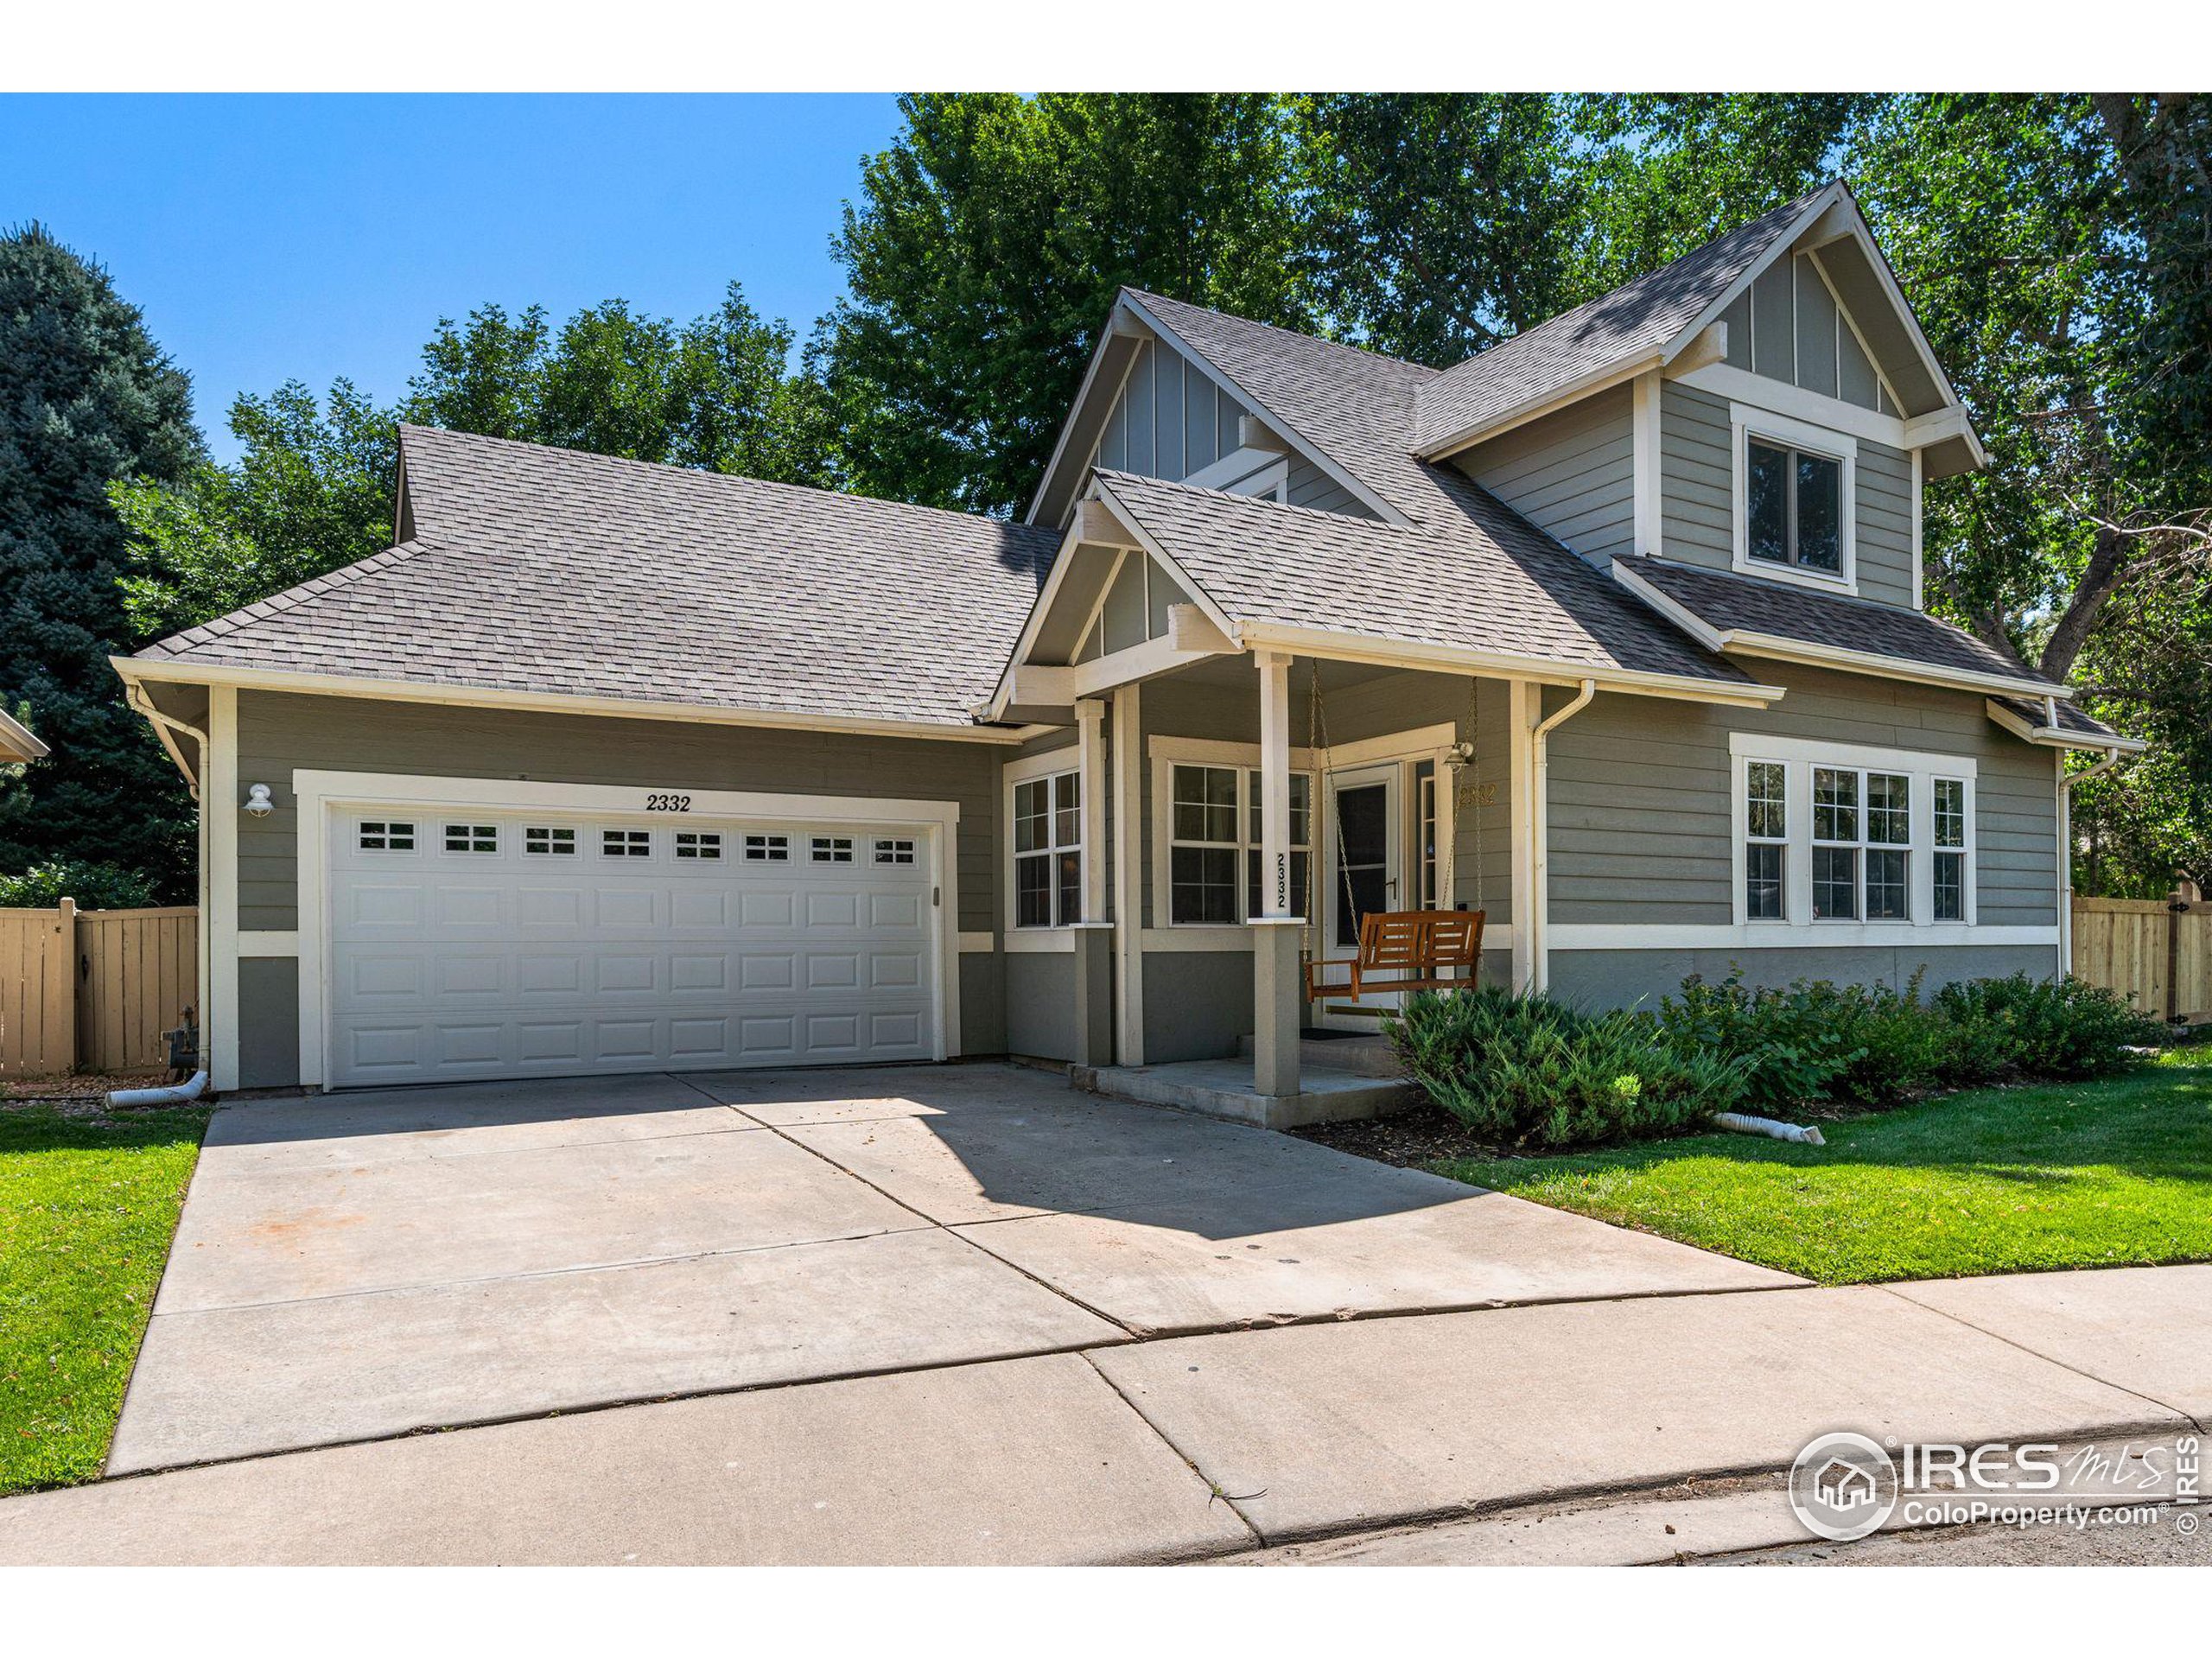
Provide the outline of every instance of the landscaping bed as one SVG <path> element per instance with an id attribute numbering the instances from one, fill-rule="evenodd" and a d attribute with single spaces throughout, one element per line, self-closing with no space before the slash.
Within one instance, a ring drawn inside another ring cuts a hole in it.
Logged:
<path id="1" fill-rule="evenodd" d="M 0 1494 L 89 1479 L 100 1473 L 209 1116 L 205 1107 L 110 1112 L 94 1097 L 54 1103 L 0 1104 Z"/>
<path id="2" fill-rule="evenodd" d="M 1303 1134 L 1338 1148 L 1418 1167 L 1832 1284 L 1931 1277 L 2212 1260 L 2212 1045 L 2196 1044 L 2119 1077 L 1973 1090 L 1885 1112 L 1823 1113 L 1824 1147 L 1719 1133 L 1541 1158 L 1498 1156 L 1434 1108 L 1377 1124 L 1331 1125 Z"/>

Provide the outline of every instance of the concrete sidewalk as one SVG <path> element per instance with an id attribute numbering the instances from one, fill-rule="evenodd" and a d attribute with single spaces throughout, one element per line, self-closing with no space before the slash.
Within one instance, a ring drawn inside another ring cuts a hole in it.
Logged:
<path id="1" fill-rule="evenodd" d="M 2201 1427 L 2212 1268 L 2064 1274 L 1891 1288 L 1789 1289 L 1399 1317 L 1128 1343 L 1069 1353 L 645 1405 L 225 1464 L 0 1502 L 0 1562 L 1101 1562 L 1201 1560 L 1555 1498 L 1780 1468 L 1815 1433 L 1840 1426 L 1914 1439 L 2081 1440 Z M 1452 1559 L 1414 1547 L 1382 1559 Z"/>

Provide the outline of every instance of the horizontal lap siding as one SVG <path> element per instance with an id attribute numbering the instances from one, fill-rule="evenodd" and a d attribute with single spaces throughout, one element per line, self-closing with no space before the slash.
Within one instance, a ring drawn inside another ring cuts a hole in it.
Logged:
<path id="1" fill-rule="evenodd" d="M 1583 556 L 1599 563 L 1635 550 L 1632 417 L 1630 391 L 1623 388 L 1594 397 L 1479 447 L 1459 461 L 1464 470 L 1500 499 Z"/>
<path id="2" fill-rule="evenodd" d="M 1668 381 L 1662 391 L 1662 552 L 1670 559 L 1726 570 L 1733 563 L 1733 457 L 1729 405 L 1726 400 L 1701 390 Z M 1906 607 L 1913 605 L 1910 454 L 1868 439 L 1859 439 L 1855 470 L 1857 575 L 1860 597 Z"/>
<path id="3" fill-rule="evenodd" d="M 2055 923 L 2056 817 L 2050 754 L 2013 740 L 1987 720 L 1979 696 L 1761 663 L 1759 677 L 1786 686 L 1783 700 L 1763 712 L 1605 694 L 1549 738 L 1551 921 L 1564 925 L 1720 925 L 1733 920 L 1730 734 L 1733 730 L 1976 758 L 1978 775 L 1975 797 L 1978 920 L 1988 925 L 2050 925 Z"/>
<path id="4" fill-rule="evenodd" d="M 279 810 L 268 818 L 239 822 L 239 926 L 248 930 L 292 930 L 297 926 L 296 810 L 290 785 L 294 769 L 336 770 L 682 790 L 745 791 L 956 801 L 961 814 L 956 842 L 960 930 L 985 931 L 997 927 L 996 836 L 1000 746 L 491 709 L 245 691 L 238 697 L 240 779 L 269 784 Z"/>

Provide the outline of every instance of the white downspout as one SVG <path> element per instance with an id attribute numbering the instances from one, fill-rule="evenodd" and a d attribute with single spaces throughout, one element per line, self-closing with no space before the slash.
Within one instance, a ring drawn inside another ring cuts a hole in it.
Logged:
<path id="1" fill-rule="evenodd" d="M 1531 989 L 1543 995 L 1548 988 L 1548 736 L 1551 731 L 1583 709 L 1593 700 L 1597 687 L 1593 678 L 1583 678 L 1576 698 L 1539 724 L 1531 732 L 1534 890 L 1529 915 Z"/>
<path id="2" fill-rule="evenodd" d="M 2058 749 L 2056 893 L 2059 945 L 2058 976 L 2063 978 L 2070 974 L 2072 966 L 2071 792 L 2076 785 L 2113 770 L 2124 757 L 2118 748 L 2107 749 L 2102 759 L 2079 774 L 2069 774 L 2064 766 L 2065 749 Z M 2054 709 L 2051 723 L 2056 725 Z"/>

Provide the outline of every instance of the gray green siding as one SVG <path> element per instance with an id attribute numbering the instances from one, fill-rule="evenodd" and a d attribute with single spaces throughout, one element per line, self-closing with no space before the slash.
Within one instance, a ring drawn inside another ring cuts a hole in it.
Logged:
<path id="1" fill-rule="evenodd" d="M 1252 412 L 1172 347 L 1150 340 L 1141 342 L 1100 439 L 1094 462 L 1099 467 L 1176 480 L 1186 478 L 1237 449 L 1238 417 Z"/>
<path id="2" fill-rule="evenodd" d="M 1809 254 L 1799 254 L 1770 266 L 1721 315 L 1727 332 L 1726 360 L 1731 365 L 1872 410 L 1893 415 L 1899 412 L 1879 386 L 1878 378 L 1847 316 L 1840 312 Z"/>
<path id="3" fill-rule="evenodd" d="M 1730 732 L 1739 731 L 1974 757 L 1978 922 L 1989 926 L 2055 925 L 2056 810 L 2051 753 L 2017 741 L 1988 721 L 1980 696 L 1764 663 L 1755 665 L 1760 678 L 1785 686 L 1787 696 L 1768 710 L 1738 709 L 1605 693 L 1549 738 L 1550 919 L 1554 925 L 1727 925 L 1733 918 Z"/>
<path id="4" fill-rule="evenodd" d="M 1634 551 L 1634 494 L 1632 392 L 1625 386 L 1601 393 L 1498 437 L 1455 458 L 1455 463 L 1491 492 L 1573 550 L 1601 566 L 1615 555 Z"/>
<path id="5" fill-rule="evenodd" d="M 1728 401 L 1708 391 L 1671 380 L 1663 385 L 1661 402 L 1662 552 L 1667 558 L 1719 569 L 1731 569 L 1733 558 L 1733 454 Z M 1859 596 L 1909 608 L 1913 603 L 1913 559 L 1910 510 L 1910 459 L 1909 454 L 1864 438 L 1857 440 L 1855 556 Z"/>
<path id="6" fill-rule="evenodd" d="M 1714 981 L 1740 970 L 1747 984 L 1781 987 L 1800 978 L 1904 987 L 1919 973 L 1924 995 L 1957 980 L 2005 976 L 2022 971 L 2035 978 L 2049 978 L 2056 966 L 2055 946 L 1978 946 L 1925 949 L 1873 947 L 1696 950 L 1554 950 L 1550 957 L 1550 993 L 1563 1001 L 1593 1008 L 1653 1005 L 1693 973 Z"/>

